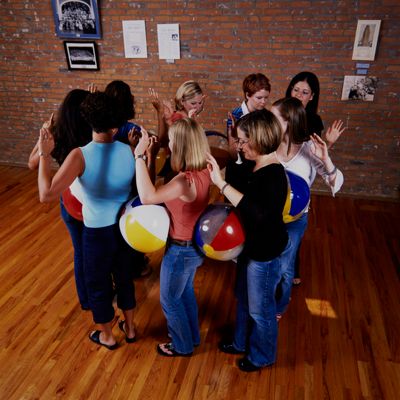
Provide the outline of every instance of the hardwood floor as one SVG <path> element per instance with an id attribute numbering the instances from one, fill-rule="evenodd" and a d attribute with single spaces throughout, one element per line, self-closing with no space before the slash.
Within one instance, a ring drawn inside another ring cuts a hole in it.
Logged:
<path id="1" fill-rule="evenodd" d="M 197 273 L 195 284 L 199 306 L 202 342 L 191 358 L 164 358 L 156 354 L 155 347 L 158 342 L 167 340 L 166 324 L 159 304 L 159 271 L 160 253 L 151 255 L 153 275 L 136 281 L 138 304 L 135 317 L 139 341 L 134 344 L 126 344 L 116 324 L 113 330 L 123 345 L 113 353 L 90 342 L 86 336 L 94 327 L 90 313 L 80 310 L 74 286 L 72 248 L 67 231 L 60 217 L 58 204 L 45 205 L 39 204 L 36 185 L 36 173 L 21 168 L 0 166 L 0 205 L 1 209 L 0 250 L 0 399 L 229 399 L 344 399 L 398 399 L 400 391 L 400 296 L 399 270 L 400 250 L 400 205 L 395 203 L 320 196 L 313 196 L 308 229 L 302 247 L 302 285 L 293 289 L 291 306 L 280 322 L 278 357 L 276 364 L 259 372 L 247 374 L 240 371 L 235 364 L 237 357 L 219 352 L 216 346 L 221 337 L 228 335 L 233 325 L 235 303 L 232 293 L 235 271 L 234 264 L 207 260 Z"/>

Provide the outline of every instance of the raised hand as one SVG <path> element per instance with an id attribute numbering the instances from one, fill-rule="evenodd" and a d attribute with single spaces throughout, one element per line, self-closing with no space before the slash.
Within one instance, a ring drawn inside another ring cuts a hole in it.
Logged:
<path id="1" fill-rule="evenodd" d="M 51 131 L 50 132 L 53 130 L 54 124 L 54 113 L 52 113 L 49 119 L 44 122 L 42 126 L 43 129 L 47 129 Z"/>
<path id="2" fill-rule="evenodd" d="M 150 140 L 148 132 L 142 127 L 140 127 L 141 129 L 141 136 L 138 143 L 137 144 L 134 153 L 136 158 L 138 155 L 145 154 L 149 146 L 150 142 Z"/>
<path id="3" fill-rule="evenodd" d="M 140 138 L 140 132 L 136 129 L 138 128 L 133 127 L 133 128 L 129 130 L 128 135 L 128 140 L 131 146 L 134 147 L 136 146 Z"/>
<path id="4" fill-rule="evenodd" d="M 98 91 L 96 90 L 98 90 L 96 85 L 94 83 L 90 83 L 88 86 L 87 90 L 91 93 L 94 93 Z"/>
<path id="5" fill-rule="evenodd" d="M 159 98 L 158 92 L 154 89 L 150 87 L 148 91 L 151 98 L 151 103 L 158 113 L 159 112 L 161 111 L 161 102 Z"/>
<path id="6" fill-rule="evenodd" d="M 49 128 L 45 128 L 41 127 L 40 132 L 38 144 L 38 150 L 39 154 L 50 155 L 55 146 L 53 136 Z"/>
<path id="7" fill-rule="evenodd" d="M 209 171 L 212 182 L 218 186 L 218 183 L 221 183 L 223 180 L 220 168 L 215 158 L 209 153 L 207 153 L 207 158 L 206 156 L 207 163 L 207 167 Z"/>
<path id="8" fill-rule="evenodd" d="M 335 120 L 332 124 L 327 130 L 325 134 L 325 138 L 327 143 L 328 149 L 335 143 L 347 127 L 343 127 L 343 121 L 341 120 Z"/>
<path id="9" fill-rule="evenodd" d="M 328 150 L 326 142 L 316 134 L 315 133 L 310 136 L 311 141 L 313 142 L 313 146 L 311 148 L 312 153 L 323 162 L 326 162 L 329 158 Z"/>

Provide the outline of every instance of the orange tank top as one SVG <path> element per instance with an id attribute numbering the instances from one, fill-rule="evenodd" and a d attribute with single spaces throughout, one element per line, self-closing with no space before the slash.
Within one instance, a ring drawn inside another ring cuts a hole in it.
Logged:
<path id="1" fill-rule="evenodd" d="M 191 202 L 184 201 L 179 198 L 166 202 L 165 204 L 170 213 L 170 217 L 171 221 L 170 225 L 169 236 L 174 239 L 187 241 L 192 240 L 194 227 L 199 217 L 208 204 L 209 198 L 209 188 L 211 181 L 208 169 L 206 169 L 199 171 L 189 171 L 185 172 L 185 176 L 190 184 L 195 184 L 197 195 L 195 200 Z"/>

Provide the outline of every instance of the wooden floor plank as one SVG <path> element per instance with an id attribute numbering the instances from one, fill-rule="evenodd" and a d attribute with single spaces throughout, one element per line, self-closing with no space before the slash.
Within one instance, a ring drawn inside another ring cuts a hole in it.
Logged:
<path id="1" fill-rule="evenodd" d="M 22 168 L 0 166 L 0 314 L 0 398 L 9 400 L 34 399 L 205 399 L 270 399 L 274 400 L 309 399 L 396 399 L 400 390 L 400 204 L 391 202 L 337 197 L 313 196 L 308 228 L 301 249 L 302 285 L 293 289 L 291 305 L 279 324 L 278 360 L 274 366 L 252 374 L 242 373 L 236 366 L 237 357 L 219 352 L 217 347 L 219 340 L 230 336 L 233 328 L 235 309 L 233 290 L 235 275 L 235 263 L 207 260 L 197 273 L 195 287 L 198 302 L 202 343 L 191 358 L 163 358 L 156 353 L 156 344 L 168 340 L 165 320 L 159 302 L 159 272 L 162 252 L 150 254 L 153 275 L 136 281 L 137 308 L 135 312 L 138 340 L 136 344 L 126 344 L 117 325 L 119 310 L 114 323 L 114 332 L 122 347 L 113 353 L 88 341 L 87 335 L 94 327 L 90 313 L 80 309 L 75 292 L 71 241 L 60 217 L 58 204 L 43 205 L 38 202 L 36 173 Z"/>

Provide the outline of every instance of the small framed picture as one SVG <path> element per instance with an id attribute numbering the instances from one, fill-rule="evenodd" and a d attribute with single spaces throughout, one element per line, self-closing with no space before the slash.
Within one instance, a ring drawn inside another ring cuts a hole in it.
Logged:
<path id="1" fill-rule="evenodd" d="M 64 41 L 64 46 L 69 70 L 99 70 L 99 66 L 97 50 L 96 43 L 89 41 L 74 41 L 72 42 Z"/>
<path id="2" fill-rule="evenodd" d="M 361 76 L 357 75 L 355 76 L 345 76 L 344 79 L 341 100 L 348 100 L 369 101 L 373 101 L 376 92 L 378 80 L 376 76 Z"/>
<path id="3" fill-rule="evenodd" d="M 379 32 L 380 28 L 381 20 L 358 20 L 357 28 L 354 43 L 352 59 L 355 60 L 374 60 L 377 47 Z"/>
<path id="4" fill-rule="evenodd" d="M 52 0 L 53 12 L 56 32 L 59 37 L 67 38 L 97 39 L 101 38 L 100 23 L 97 0 L 81 0 L 77 1 L 69 0 Z"/>

